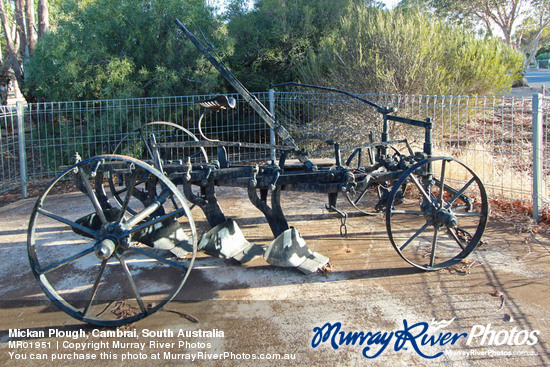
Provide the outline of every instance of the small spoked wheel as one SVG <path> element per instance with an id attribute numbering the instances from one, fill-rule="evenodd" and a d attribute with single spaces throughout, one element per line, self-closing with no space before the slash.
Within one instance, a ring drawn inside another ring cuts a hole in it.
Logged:
<path id="1" fill-rule="evenodd" d="M 170 122 L 160 121 L 155 121 L 140 126 L 129 133 L 118 143 L 112 154 L 120 154 L 138 159 L 144 161 L 153 166 L 159 171 L 163 171 L 163 167 L 171 161 L 186 161 L 188 158 L 191 163 L 208 163 L 208 155 L 205 148 L 196 146 L 192 147 L 177 145 L 188 142 L 198 142 L 198 138 L 193 133 L 179 125 Z M 122 204 L 124 196 L 127 191 L 129 186 L 127 181 L 130 176 L 119 173 L 108 178 L 109 186 L 115 200 L 120 204 Z M 134 195 L 139 195 L 139 188 L 135 188 Z M 155 150 L 156 144 L 160 146 Z"/>
<path id="2" fill-rule="evenodd" d="M 191 269 L 196 255 L 197 241 L 195 226 L 185 199 L 168 178 L 148 164 L 130 157 L 113 155 L 104 155 L 82 161 L 70 167 L 52 181 L 37 201 L 30 219 L 27 244 L 28 254 L 32 271 L 46 295 L 56 306 L 74 318 L 92 324 L 104 326 L 118 326 L 134 322 L 154 313 L 176 296 L 184 285 Z M 105 187 L 110 177 L 117 174 L 129 175 L 128 188 L 120 204 Z M 67 192 L 69 186 L 76 187 L 75 192 Z"/>
<path id="3" fill-rule="evenodd" d="M 157 165 L 157 158 L 164 162 L 171 160 L 184 160 L 188 158 L 194 163 L 208 163 L 208 155 L 204 147 L 177 145 L 181 143 L 199 141 L 197 137 L 189 130 L 179 125 L 170 122 L 160 121 L 155 121 L 140 126 L 130 132 L 118 143 L 112 154 L 119 154 L 134 157 L 149 163 L 158 169 Z M 157 149 L 158 155 L 157 155 L 154 148 L 155 143 L 161 146 Z M 167 143 L 170 146 L 162 146 Z"/>
<path id="4" fill-rule="evenodd" d="M 388 235 L 393 246 L 403 259 L 414 266 L 424 270 L 437 270 L 449 267 L 462 261 L 474 250 L 480 241 L 486 225 L 489 211 L 487 198 L 484 186 L 474 171 L 458 160 L 447 157 L 434 157 L 419 162 L 406 171 L 395 184 L 389 198 L 386 213 L 386 223 Z M 399 188 L 408 183 L 405 193 Z"/>

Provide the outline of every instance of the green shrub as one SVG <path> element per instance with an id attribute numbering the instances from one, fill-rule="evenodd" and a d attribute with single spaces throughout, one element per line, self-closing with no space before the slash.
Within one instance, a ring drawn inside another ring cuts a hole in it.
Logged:
<path id="1" fill-rule="evenodd" d="M 323 39 L 318 50 L 310 54 L 308 62 L 301 68 L 301 76 L 305 82 L 322 84 L 359 92 L 378 93 L 468 95 L 482 95 L 493 94 L 511 86 L 519 77 L 524 58 L 522 54 L 497 39 L 480 39 L 476 35 L 415 10 L 401 10 L 387 11 L 359 5 L 351 7 L 342 20 L 339 28 Z"/>

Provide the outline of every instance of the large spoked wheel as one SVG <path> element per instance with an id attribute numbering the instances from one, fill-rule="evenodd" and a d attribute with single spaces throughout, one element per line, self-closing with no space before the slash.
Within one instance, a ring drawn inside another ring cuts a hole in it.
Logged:
<path id="1" fill-rule="evenodd" d="M 446 268 L 460 262 L 474 250 L 480 241 L 486 225 L 489 211 L 485 189 L 479 177 L 468 167 L 460 161 L 447 157 L 434 157 L 417 163 L 407 170 L 395 184 L 389 198 L 386 213 L 387 230 L 391 243 L 402 258 L 414 266 L 424 270 L 437 270 Z M 400 189 L 404 183 L 409 183 L 404 193 Z"/>
<path id="2" fill-rule="evenodd" d="M 195 260 L 197 245 L 195 225 L 184 197 L 162 173 L 145 163 L 130 157 L 113 155 L 106 155 L 92 158 L 73 165 L 52 181 L 37 201 L 30 219 L 28 234 L 27 249 L 32 271 L 46 295 L 57 307 L 78 320 L 101 326 L 118 326 L 134 322 L 154 313 L 175 297 L 184 285 Z M 116 174 L 128 175 L 128 188 L 120 205 L 105 188 L 109 177 Z M 71 179 L 79 191 L 58 195 L 52 193 L 67 191 L 67 179 Z"/>

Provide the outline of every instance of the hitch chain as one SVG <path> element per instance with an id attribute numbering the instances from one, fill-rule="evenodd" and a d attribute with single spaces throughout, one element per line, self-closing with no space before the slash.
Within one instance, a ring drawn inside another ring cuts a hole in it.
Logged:
<path id="1" fill-rule="evenodd" d="M 347 237 L 348 232 L 347 227 L 347 222 L 348 214 L 338 209 L 334 206 L 328 206 L 327 204 L 326 208 L 327 210 L 335 212 L 340 215 L 340 223 L 341 221 L 340 229 L 340 233 L 341 237 Z"/>
<path id="2" fill-rule="evenodd" d="M 340 228 L 340 236 L 343 237 L 347 237 L 348 232 L 347 228 L 347 224 L 346 224 L 348 216 L 347 217 L 347 213 L 343 213 L 344 215 L 344 216 L 340 218 L 341 223 Z"/>

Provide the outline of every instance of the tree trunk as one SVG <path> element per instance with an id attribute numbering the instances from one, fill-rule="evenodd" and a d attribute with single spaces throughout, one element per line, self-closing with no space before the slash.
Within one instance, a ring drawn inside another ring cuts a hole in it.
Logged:
<path id="1" fill-rule="evenodd" d="M 10 21 L 5 8 L 6 0 L 0 0 L 0 17 L 10 60 L 10 64 L 15 76 L 16 81 L 28 102 L 34 101 L 34 93 L 25 89 L 25 84 L 24 65 L 32 55 L 35 49 L 38 38 L 35 19 L 35 0 L 14 0 L 15 21 Z M 49 18 L 48 4 L 48 0 L 39 0 L 38 7 L 38 16 L 39 20 L 38 29 L 41 35 L 48 32 L 49 25 L 48 16 Z M 11 4 L 11 2 L 6 3 Z"/>
<path id="2" fill-rule="evenodd" d="M 28 49 L 27 60 L 34 51 L 36 45 L 37 39 L 36 40 L 35 21 L 34 0 L 24 0 L 25 9 L 26 30 L 26 34 L 28 45 Z"/>
<path id="3" fill-rule="evenodd" d="M 49 32 L 49 5 L 47 0 L 39 0 L 38 3 L 38 20 L 39 24 L 38 31 L 38 38 L 42 37 L 45 34 Z"/>

